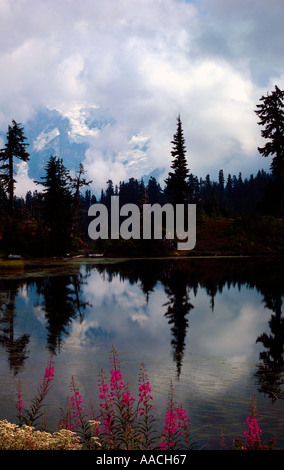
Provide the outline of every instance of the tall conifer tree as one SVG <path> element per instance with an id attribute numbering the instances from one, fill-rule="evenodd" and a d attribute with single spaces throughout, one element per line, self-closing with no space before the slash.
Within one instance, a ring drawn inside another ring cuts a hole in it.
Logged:
<path id="1" fill-rule="evenodd" d="M 14 191 L 16 179 L 15 181 L 14 176 L 14 158 L 18 158 L 20 160 L 25 161 L 29 160 L 29 155 L 26 149 L 27 145 L 26 140 L 27 140 L 24 134 L 23 129 L 20 124 L 13 120 L 12 122 L 12 126 L 8 126 L 7 139 L 6 144 L 4 148 L 0 150 L 0 170 L 2 170 L 0 177 L 4 190 L 8 193 L 9 197 L 9 212 L 12 216 L 14 212 Z"/>
<path id="2" fill-rule="evenodd" d="M 42 177 L 43 182 L 41 184 L 45 187 L 44 192 L 43 204 L 44 206 L 44 218 L 46 223 L 49 228 L 49 247 L 51 252 L 58 255 L 65 254 L 70 250 L 71 242 L 72 214 L 72 196 L 70 188 L 70 174 L 63 164 L 63 160 L 57 157 L 51 156 L 45 168 L 46 172 L 45 177 Z"/>
<path id="3" fill-rule="evenodd" d="M 264 157 L 273 156 L 271 165 L 271 169 L 275 177 L 280 209 L 283 209 L 284 193 L 284 92 L 275 85 L 275 90 L 270 94 L 261 97 L 260 100 L 262 103 L 256 106 L 255 113 L 259 116 L 260 120 L 257 124 L 264 126 L 263 130 L 261 132 L 262 137 L 269 139 L 263 147 L 259 147 L 258 150 Z"/>
<path id="4" fill-rule="evenodd" d="M 72 232 L 74 236 L 79 235 L 80 229 L 80 194 L 81 188 L 85 186 L 89 186 L 93 181 L 87 181 L 84 177 L 85 172 L 83 164 L 79 163 L 79 169 L 77 173 L 74 178 L 70 177 L 70 181 L 71 187 L 74 191 L 72 197 L 73 197 L 72 212 Z"/>
<path id="5" fill-rule="evenodd" d="M 186 155 L 185 138 L 184 140 L 182 125 L 180 116 L 178 116 L 177 123 L 177 130 L 173 137 L 173 141 L 171 142 L 173 145 L 172 149 L 171 154 L 173 158 L 171 168 L 174 170 L 169 172 L 168 177 L 165 181 L 166 185 L 165 191 L 169 200 L 173 204 L 183 204 L 188 203 L 189 199 L 190 191 L 190 186 L 188 180 L 189 170 L 187 164 Z"/>

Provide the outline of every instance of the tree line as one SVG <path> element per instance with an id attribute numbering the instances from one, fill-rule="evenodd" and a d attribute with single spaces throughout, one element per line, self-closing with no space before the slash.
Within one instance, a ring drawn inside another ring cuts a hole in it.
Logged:
<path id="1" fill-rule="evenodd" d="M 204 178 L 196 177 L 188 167 L 181 117 L 177 117 L 177 128 L 172 141 L 172 165 L 162 187 L 153 175 L 147 180 L 132 178 L 115 185 L 110 178 L 106 183 L 106 187 L 101 189 L 100 196 L 95 196 L 89 187 L 92 182 L 87 180 L 82 163 L 73 177 L 66 167 L 62 159 L 51 155 L 44 169 L 45 173 L 37 183 L 43 186 L 43 191 L 28 191 L 23 199 L 15 196 L 14 159 L 28 161 L 30 156 L 27 150 L 28 146 L 22 125 L 13 120 L 8 129 L 5 148 L 0 150 L 0 232 L 2 236 L 0 248 L 1 252 L 31 252 L 36 256 L 41 255 L 62 254 L 86 247 L 88 243 L 89 207 L 98 201 L 110 208 L 111 196 L 119 196 L 120 205 L 131 203 L 140 206 L 144 204 L 196 204 L 198 217 L 219 218 L 258 212 L 279 215 L 283 209 L 284 179 L 284 108 L 283 101 L 284 93 L 276 86 L 274 91 L 261 99 L 255 111 L 260 119 L 259 124 L 263 126 L 262 135 L 267 141 L 266 145 L 258 150 L 265 157 L 272 155 L 271 172 L 261 170 L 247 178 L 243 178 L 241 172 L 237 175 L 228 174 L 225 178 L 224 171 L 220 169 L 217 181 L 212 180 L 209 174 Z"/>

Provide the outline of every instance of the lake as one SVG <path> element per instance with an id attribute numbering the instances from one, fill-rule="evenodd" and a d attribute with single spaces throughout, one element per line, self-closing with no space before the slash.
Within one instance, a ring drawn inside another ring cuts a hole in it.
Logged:
<path id="1" fill-rule="evenodd" d="M 55 377 L 47 402 L 46 424 L 49 430 L 55 430 L 70 395 L 70 382 L 73 375 L 86 406 L 91 399 L 98 411 L 98 374 L 103 367 L 108 373 L 111 368 L 109 358 L 112 344 L 118 352 L 123 378 L 129 383 L 132 394 L 137 397 L 139 369 L 143 361 L 149 377 L 154 399 L 154 411 L 158 429 L 163 427 L 170 383 L 174 386 L 176 402 L 183 404 L 191 420 L 191 432 L 200 449 L 220 449 L 220 430 L 225 434 L 226 449 L 231 449 L 232 438 L 243 437 L 250 398 L 256 397 L 260 425 L 265 441 L 275 436 L 277 448 L 284 449 L 284 420 L 283 353 L 284 335 L 282 302 L 284 293 L 282 259 L 243 258 L 126 259 L 26 260 L 23 271 L 0 271 L 0 394 L 0 418 L 16 422 L 16 398 L 19 379 L 22 383 L 24 406 L 29 405 L 43 377 L 50 353 L 54 355 Z"/>

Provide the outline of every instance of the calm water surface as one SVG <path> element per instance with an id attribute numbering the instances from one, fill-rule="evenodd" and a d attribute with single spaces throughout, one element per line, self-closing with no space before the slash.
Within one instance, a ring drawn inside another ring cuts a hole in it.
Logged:
<path id="1" fill-rule="evenodd" d="M 103 368 L 108 372 L 110 368 L 109 355 L 112 345 L 118 350 L 124 380 L 130 383 L 131 393 L 137 397 L 139 369 L 143 360 L 148 373 L 153 392 L 155 417 L 159 420 L 157 425 L 161 430 L 165 415 L 170 381 L 173 382 L 177 402 L 182 403 L 190 416 L 193 439 L 206 449 L 220 449 L 220 429 L 225 433 L 226 445 L 230 450 L 233 437 L 243 437 L 250 398 L 256 396 L 260 424 L 265 438 L 276 437 L 277 448 L 284 449 L 283 326 L 283 275 L 280 260 L 224 259 L 210 259 L 178 260 L 78 260 L 28 263 L 22 272 L 0 272 L 0 394 L 0 419 L 8 419 L 15 422 L 16 416 L 15 404 L 18 384 L 21 379 L 25 406 L 29 405 L 43 376 L 50 353 L 55 357 L 55 378 L 48 400 L 46 421 L 50 430 L 55 429 L 70 394 L 70 379 L 74 377 L 86 406 L 91 399 L 98 410 L 98 373 Z"/>

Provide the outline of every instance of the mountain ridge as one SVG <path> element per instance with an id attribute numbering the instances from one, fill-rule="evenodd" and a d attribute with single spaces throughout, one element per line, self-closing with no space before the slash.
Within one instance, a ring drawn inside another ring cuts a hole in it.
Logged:
<path id="1" fill-rule="evenodd" d="M 47 107 L 39 109 L 31 119 L 22 126 L 27 140 L 30 157 L 26 167 L 22 172 L 34 181 L 39 181 L 44 175 L 44 168 L 51 155 L 62 159 L 65 166 L 70 172 L 79 170 L 79 165 L 87 160 L 86 152 L 89 148 L 94 148 L 101 132 L 107 127 L 116 125 L 113 119 L 104 117 L 102 113 L 97 106 L 87 106 L 78 104 L 68 109 L 58 109 L 54 107 Z M 161 171 L 157 168 L 150 168 L 147 153 L 147 139 L 136 136 L 131 136 L 129 151 L 123 152 L 119 149 L 113 157 L 114 161 L 124 166 L 129 177 L 142 178 L 148 180 L 152 174 L 159 175 Z M 0 135 L 6 143 L 6 132 L 1 132 Z M 96 161 L 95 156 L 91 163 L 95 165 Z M 95 189 L 100 191 L 104 187 Z M 88 156 L 88 164 L 91 157 Z"/>

